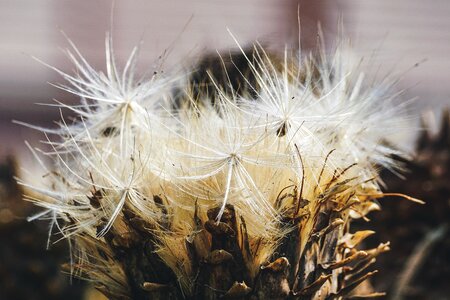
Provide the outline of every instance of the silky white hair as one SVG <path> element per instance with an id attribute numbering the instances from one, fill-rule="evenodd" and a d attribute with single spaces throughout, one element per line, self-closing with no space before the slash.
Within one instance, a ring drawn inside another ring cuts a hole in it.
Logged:
<path id="1" fill-rule="evenodd" d="M 226 93 L 217 84 L 214 99 L 200 93 L 200 99 L 193 99 L 189 82 L 189 72 L 176 71 L 136 80 L 137 47 L 133 51 L 122 70 L 116 65 L 110 36 L 106 38 L 106 73 L 94 70 L 71 41 L 72 50 L 66 52 L 77 70 L 74 75 L 67 74 L 53 67 L 67 82 L 58 87 L 79 97 L 81 104 L 72 106 L 58 102 L 54 106 L 72 111 L 78 116 L 75 122 L 67 122 L 62 113 L 58 129 L 36 128 L 44 132 L 50 149 L 46 151 L 30 147 L 45 175 L 40 182 L 28 176 L 19 182 L 31 190 L 29 199 L 46 210 L 32 218 L 49 218 L 63 238 L 79 237 L 80 258 L 87 261 L 93 254 L 88 252 L 93 240 L 103 238 L 113 226 L 120 232 L 122 226 L 121 217 L 125 206 L 148 223 L 158 228 L 159 221 L 167 215 L 171 218 L 171 234 L 155 229 L 155 233 L 160 240 L 160 257 L 179 274 L 182 284 L 188 285 L 189 265 L 180 266 L 174 262 L 187 255 L 176 245 L 193 231 L 192 216 L 197 206 L 204 211 L 210 208 L 221 207 L 215 221 L 220 221 L 227 203 L 234 205 L 238 214 L 245 219 L 250 239 L 264 241 L 257 263 L 261 263 L 271 255 L 277 243 L 289 230 L 279 226 L 284 213 L 300 210 L 292 201 L 280 201 L 281 195 L 298 193 L 314 205 L 324 193 L 345 193 L 349 198 L 358 193 L 364 198 L 379 192 L 377 181 L 379 167 L 395 170 L 399 167 L 393 156 L 403 155 L 395 138 L 408 129 L 404 104 L 395 104 L 398 94 L 388 78 L 376 83 L 369 83 L 345 40 L 340 40 L 332 55 L 327 55 L 322 44 L 318 57 L 285 54 L 280 60 L 273 60 L 258 43 L 254 46 L 252 58 L 241 49 L 257 84 L 252 85 L 246 78 L 242 79 L 252 93 Z M 350 211 L 354 217 L 365 216 L 364 210 L 376 209 L 377 205 L 373 203 Z M 173 90 L 184 90 L 183 103 L 175 105 Z M 156 195 L 161 198 L 166 209 L 163 213 L 158 205 L 148 200 Z M 52 165 L 42 163 L 42 155 L 51 158 Z M 119 271 L 115 282 L 126 282 Z M 311 223 L 307 223 L 304 230 L 312 230 Z M 93 198 L 101 190 L 101 200 Z"/>

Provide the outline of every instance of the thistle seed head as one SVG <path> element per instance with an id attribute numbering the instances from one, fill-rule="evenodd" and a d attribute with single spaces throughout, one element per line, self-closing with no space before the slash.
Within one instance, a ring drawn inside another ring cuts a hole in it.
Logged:
<path id="1" fill-rule="evenodd" d="M 181 76 L 176 71 L 164 76 L 136 79 L 135 65 L 138 49 L 134 49 L 122 70 L 116 65 L 111 39 L 107 38 L 106 73 L 94 70 L 75 47 L 67 53 L 77 69 L 76 74 L 70 75 L 55 69 L 68 83 L 59 87 L 80 97 L 80 105 L 56 104 L 78 114 L 77 121 L 69 123 L 62 114 L 58 130 L 44 131 L 50 151 L 31 149 L 39 161 L 41 155 L 49 157 L 53 164 L 42 164 L 44 177 L 41 183 L 20 182 L 36 193 L 31 200 L 46 210 L 37 217 L 49 218 L 58 235 L 73 242 L 73 273 L 92 280 L 98 289 L 111 298 L 145 298 L 166 295 L 176 298 L 213 298 L 218 295 L 234 298 L 256 296 L 262 299 L 280 297 L 341 298 L 373 273 L 360 272 L 380 253 L 387 250 L 387 245 L 361 252 L 356 247 L 368 234 L 361 232 L 350 234 L 350 219 L 363 217 L 378 206 L 375 200 L 382 195 L 377 182 L 378 168 L 382 166 L 394 170 L 398 168 L 391 155 L 400 155 L 395 138 L 404 128 L 403 106 L 394 104 L 395 95 L 389 80 L 369 85 L 343 40 L 331 56 L 321 51 L 319 57 L 287 55 L 277 60 L 257 44 L 250 52 L 242 50 L 240 58 L 245 64 L 239 93 L 234 87 L 219 81 L 211 75 L 205 79 L 210 87 L 207 92 L 193 85 L 188 72 Z M 181 96 L 174 94 L 181 90 L 185 93 Z"/>

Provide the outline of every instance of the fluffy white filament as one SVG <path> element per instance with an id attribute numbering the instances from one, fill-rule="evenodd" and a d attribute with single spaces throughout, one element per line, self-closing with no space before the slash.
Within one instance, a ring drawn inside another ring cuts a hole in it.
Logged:
<path id="1" fill-rule="evenodd" d="M 47 210 L 37 217 L 49 216 L 65 238 L 74 235 L 102 239 L 113 226 L 120 230 L 120 218 L 125 207 L 132 210 L 150 224 L 160 224 L 159 220 L 169 215 L 174 233 L 186 237 L 192 228 L 190 220 L 197 204 L 202 209 L 221 207 L 216 220 L 220 220 L 226 204 L 231 203 L 247 223 L 250 236 L 276 240 L 283 234 L 278 224 L 287 207 L 276 202 L 283 191 L 294 192 L 294 186 L 301 188 L 302 197 L 311 200 L 314 194 L 327 190 L 325 176 L 331 182 L 340 176 L 349 182 L 357 178 L 358 183 L 377 178 L 377 167 L 397 168 L 391 156 L 400 153 L 395 147 L 395 138 L 404 127 L 401 106 L 394 105 L 395 94 L 387 81 L 370 85 L 343 41 L 331 57 L 322 53 L 319 57 L 308 56 L 294 59 L 286 54 L 280 61 L 273 61 L 259 45 L 254 47 L 254 57 L 246 57 L 257 85 L 248 87 L 256 93 L 255 99 L 235 94 L 227 95 L 217 87 L 214 103 L 205 95 L 195 102 L 189 94 L 188 75 L 182 76 L 175 72 L 170 75 L 136 79 L 135 69 L 138 49 L 136 47 L 121 70 L 115 63 L 111 39 L 106 38 L 106 73 L 94 70 L 70 41 L 73 50 L 66 52 L 76 68 L 75 74 L 67 74 L 53 67 L 68 83 L 57 86 L 80 97 L 80 105 L 72 106 L 57 102 L 60 109 L 69 109 L 79 117 L 75 122 L 68 122 L 62 114 L 58 130 L 44 130 L 50 150 L 31 149 L 38 160 L 40 155 L 48 156 L 53 162 L 52 167 L 43 166 L 45 175 L 41 183 L 21 183 L 36 193 L 31 200 Z M 186 91 L 184 104 L 174 105 L 174 89 Z M 161 197 L 166 208 L 163 213 L 158 204 L 150 200 L 155 196 Z M 94 197 L 101 193 L 101 201 Z M 57 138 L 46 136 L 56 134 Z"/>

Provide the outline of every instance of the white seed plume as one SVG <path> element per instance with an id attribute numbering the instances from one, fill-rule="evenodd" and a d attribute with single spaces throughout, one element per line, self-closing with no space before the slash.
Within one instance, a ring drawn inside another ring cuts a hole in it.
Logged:
<path id="1" fill-rule="evenodd" d="M 397 168 L 391 156 L 401 154 L 395 147 L 395 137 L 403 128 L 402 106 L 395 106 L 393 100 L 397 96 L 386 82 L 368 85 L 362 72 L 342 41 L 332 56 L 291 58 L 286 54 L 281 61 L 273 61 L 258 44 L 254 47 L 254 57 L 246 57 L 257 85 L 248 87 L 256 93 L 256 99 L 235 94 L 228 95 L 218 87 L 213 101 L 205 94 L 195 102 L 189 94 L 190 87 L 176 71 L 170 75 L 136 79 L 136 64 L 138 48 L 134 49 L 122 70 L 116 66 L 111 39 L 106 38 L 106 74 L 93 69 L 71 42 L 73 50 L 66 52 L 77 69 L 73 76 L 54 68 L 68 83 L 58 87 L 80 97 L 81 105 L 71 106 L 57 102 L 58 107 L 76 112 L 78 119 L 70 124 L 62 115 L 59 130 L 44 130 L 51 150 L 31 149 L 36 157 L 40 154 L 50 157 L 53 163 L 50 167 L 43 164 L 45 175 L 41 183 L 21 182 L 35 193 L 30 199 L 46 209 L 39 217 L 50 217 L 62 236 L 74 239 L 93 280 L 109 282 L 118 289 L 126 284 L 123 272 L 117 272 L 117 278 L 100 278 L 104 267 L 94 253 L 88 253 L 97 239 L 102 243 L 110 230 L 126 233 L 123 217 L 125 210 L 137 215 L 151 226 L 160 243 L 159 256 L 178 274 L 181 285 L 188 290 L 190 286 L 190 265 L 175 263 L 187 256 L 185 248 L 177 246 L 194 232 L 193 214 L 198 209 L 220 208 L 215 221 L 220 222 L 226 204 L 231 203 L 245 220 L 252 243 L 252 250 L 259 251 L 254 264 L 259 265 L 270 257 L 278 242 L 290 229 L 280 227 L 280 220 L 287 214 L 299 215 L 302 208 L 299 203 L 304 200 L 312 203 L 304 214 L 315 214 L 323 193 L 343 193 L 362 205 L 351 209 L 352 216 L 364 216 L 364 211 L 376 208 L 374 204 L 364 205 L 360 199 L 379 192 L 376 180 L 378 167 Z M 185 102 L 175 106 L 174 91 L 181 89 L 186 91 Z M 305 221 L 304 232 L 311 232 L 313 221 Z M 46 135 L 58 134 L 56 139 Z"/>

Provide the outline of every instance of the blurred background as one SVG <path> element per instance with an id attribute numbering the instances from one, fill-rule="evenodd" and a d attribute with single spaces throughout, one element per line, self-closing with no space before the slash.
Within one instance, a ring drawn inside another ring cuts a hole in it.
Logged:
<path id="1" fill-rule="evenodd" d="M 437 130 L 442 109 L 450 106 L 450 0 L 418 0 L 311 0 L 307 1 L 247 0 L 151 0 L 93 0 L 89 1 L 69 0 L 0 0 L 0 140 L 0 295 L 0 299 L 78 299 L 89 294 L 82 283 L 69 284 L 68 276 L 62 274 L 58 266 L 68 259 L 66 245 L 60 243 L 48 252 L 45 248 L 47 233 L 47 224 L 26 223 L 23 219 L 35 210 L 21 200 L 21 195 L 13 180 L 15 161 L 7 158 L 11 155 L 23 163 L 30 156 L 22 141 L 36 142 L 42 137 L 32 130 L 13 124 L 13 120 L 49 126 L 59 118 L 58 110 L 34 103 L 51 103 L 53 98 L 66 103 L 76 103 L 76 98 L 48 84 L 64 82 L 55 72 L 32 58 L 35 57 L 70 74 L 74 68 L 61 50 L 70 46 L 62 31 L 73 41 L 90 64 L 101 71 L 105 69 L 105 32 L 112 31 L 118 63 L 124 62 L 134 46 L 143 41 L 140 57 L 141 70 L 146 71 L 162 64 L 164 69 L 187 64 L 203 54 L 237 47 L 227 31 L 228 27 L 244 47 L 257 39 L 271 49 L 295 48 L 298 43 L 298 7 L 301 21 L 302 43 L 306 49 L 315 46 L 318 21 L 322 24 L 326 42 L 331 45 L 337 32 L 338 22 L 342 18 L 346 34 L 351 38 L 356 52 L 373 65 L 369 72 L 378 71 L 379 76 L 392 72 L 401 78 L 397 88 L 405 90 L 403 97 L 407 99 L 415 98 L 413 118 L 418 121 L 421 114 L 427 112 L 431 132 Z M 389 290 L 400 272 L 408 267 L 406 260 L 417 246 L 419 254 L 423 239 L 437 228 L 446 233 L 450 203 L 448 180 L 450 176 L 450 142 L 449 125 L 444 122 L 442 134 L 434 139 L 429 135 L 422 153 L 410 168 L 417 183 L 411 184 L 416 190 L 409 191 L 406 182 L 393 179 L 395 191 L 439 199 L 439 204 L 423 209 L 407 204 L 387 208 L 381 218 L 373 218 L 382 241 L 391 240 L 400 252 L 393 251 L 382 263 L 385 276 L 374 283 L 383 290 Z M 450 272 L 448 262 L 449 239 L 442 238 L 446 243 L 427 265 L 434 267 L 434 273 L 422 268 L 422 272 L 431 276 L 416 276 L 417 287 L 406 292 L 418 299 L 447 299 L 450 292 L 445 282 Z M 423 291 L 436 291 L 432 296 L 423 298 Z M 397 224 L 399 214 L 404 224 Z M 422 189 L 421 183 L 427 183 L 426 189 Z M 21 287 L 28 282 L 28 290 Z"/>
<path id="2" fill-rule="evenodd" d="M 195 0 L 150 1 L 142 0 L 119 1 L 105 0 L 79 1 L 71 0 L 0 0 L 0 139 L 8 141 L 0 147 L 0 155 L 4 157 L 8 153 L 21 153 L 23 139 L 33 139 L 33 133 L 11 123 L 12 118 L 33 123 L 48 123 L 58 118 L 57 110 L 33 103 L 49 103 L 53 97 L 64 102 L 77 101 L 69 95 L 51 86 L 48 82 L 61 83 L 62 79 L 53 71 L 31 58 L 34 56 L 51 65 L 71 73 L 72 67 L 62 49 L 69 46 L 62 32 L 72 39 L 85 57 L 95 68 L 104 69 L 104 39 L 106 31 L 112 31 L 118 61 L 124 61 L 134 46 L 143 41 L 140 63 L 141 68 L 151 68 L 160 63 L 157 58 L 167 52 L 164 67 L 168 69 L 206 51 L 224 50 L 236 46 L 227 31 L 228 27 L 243 46 L 257 39 L 272 48 L 294 47 L 298 38 L 297 9 L 300 4 L 303 43 L 307 47 L 314 44 L 317 30 L 317 22 L 321 23 L 327 39 L 332 41 L 337 29 L 338 19 L 342 16 L 346 32 L 352 39 L 356 51 L 381 68 L 380 74 L 391 71 L 401 74 L 402 78 L 399 88 L 406 89 L 405 98 L 417 98 L 416 104 L 419 111 L 430 109 L 438 111 L 440 107 L 450 104 L 450 2 L 446 0 L 423 1 L 419 0 L 375 1 L 337 0 L 294 1 L 252 0 L 241 1 Z"/>

